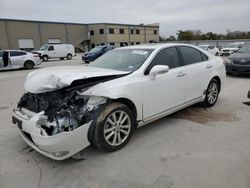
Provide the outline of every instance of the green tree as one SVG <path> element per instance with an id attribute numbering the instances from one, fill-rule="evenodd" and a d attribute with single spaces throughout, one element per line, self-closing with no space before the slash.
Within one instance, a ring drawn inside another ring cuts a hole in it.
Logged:
<path id="1" fill-rule="evenodd" d="M 177 39 L 183 41 L 187 41 L 194 40 L 194 35 L 192 31 L 188 30 L 185 31 L 179 30 L 177 34 Z"/>

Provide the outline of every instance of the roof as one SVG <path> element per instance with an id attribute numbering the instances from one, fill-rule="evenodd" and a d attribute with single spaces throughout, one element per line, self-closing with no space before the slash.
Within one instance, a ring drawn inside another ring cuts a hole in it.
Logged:
<path id="1" fill-rule="evenodd" d="M 193 45 L 182 43 L 162 43 L 164 44 L 160 43 L 151 43 L 149 44 L 143 44 L 130 46 L 122 47 L 122 48 L 126 49 L 124 48 L 129 49 L 158 49 L 167 47 L 176 46 L 195 46 Z"/>
<path id="2" fill-rule="evenodd" d="M 128 26 L 145 27 L 159 28 L 160 27 L 156 25 L 152 25 L 148 24 L 150 25 L 138 24 L 131 24 L 115 23 L 107 23 L 109 22 L 105 23 L 106 22 L 102 23 L 84 23 L 74 22 L 76 23 L 72 22 L 63 22 L 49 21 L 33 20 L 28 20 L 16 19 L 0 18 L 0 22 L 1 20 L 4 21 L 11 21 L 28 22 L 32 22 L 43 23 L 60 24 L 65 24 L 82 25 L 113 25 Z"/>

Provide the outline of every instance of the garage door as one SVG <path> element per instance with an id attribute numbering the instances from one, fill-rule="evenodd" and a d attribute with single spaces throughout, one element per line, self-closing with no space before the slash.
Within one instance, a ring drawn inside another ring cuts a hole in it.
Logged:
<path id="1" fill-rule="evenodd" d="M 20 49 L 34 49 L 34 44 L 33 39 L 18 39 L 19 50 Z"/>

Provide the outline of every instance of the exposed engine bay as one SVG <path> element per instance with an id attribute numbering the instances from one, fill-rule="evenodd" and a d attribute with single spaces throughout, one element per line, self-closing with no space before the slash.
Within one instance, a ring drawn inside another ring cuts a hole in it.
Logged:
<path id="1" fill-rule="evenodd" d="M 94 119 L 108 101 L 107 98 L 102 97 L 90 96 L 86 96 L 80 95 L 80 91 L 76 90 L 69 90 L 63 89 L 50 92 L 35 94 L 27 92 L 21 98 L 16 108 L 22 109 L 26 109 L 32 112 L 37 113 L 44 112 L 44 114 L 40 116 L 40 118 L 37 123 L 37 126 L 41 127 L 41 134 L 50 136 L 55 135 L 62 132 L 67 132 L 71 131 L 88 122 Z"/>

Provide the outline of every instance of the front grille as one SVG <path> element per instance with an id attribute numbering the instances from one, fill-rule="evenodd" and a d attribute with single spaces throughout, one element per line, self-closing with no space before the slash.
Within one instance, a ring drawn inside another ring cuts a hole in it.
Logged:
<path id="1" fill-rule="evenodd" d="M 244 60 L 246 61 L 238 60 L 233 60 L 233 64 L 240 65 L 250 65 L 250 60 Z"/>

